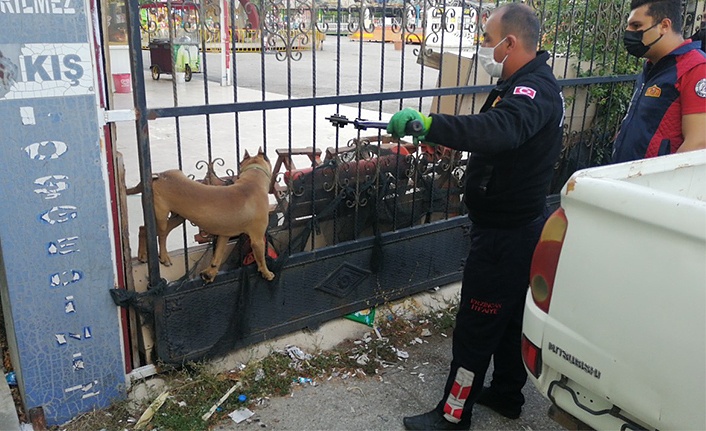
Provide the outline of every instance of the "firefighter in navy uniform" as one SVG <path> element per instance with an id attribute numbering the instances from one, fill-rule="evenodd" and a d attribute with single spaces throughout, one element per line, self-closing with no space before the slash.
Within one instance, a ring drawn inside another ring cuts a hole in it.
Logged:
<path id="1" fill-rule="evenodd" d="M 404 418 L 405 429 L 466 429 L 470 427 L 473 403 L 482 404 L 509 418 L 519 418 L 524 399 L 521 392 L 527 377 L 521 357 L 521 326 L 532 255 L 547 216 L 545 200 L 561 146 L 564 109 L 561 91 L 547 62 L 549 54 L 538 51 L 539 23 L 533 9 L 519 3 L 510 3 L 496 9 L 488 19 L 483 43 L 478 53 L 478 61 L 490 75 L 501 78 L 479 114 L 457 116 L 437 114 L 426 116 L 410 108 L 398 112 L 390 120 L 387 131 L 396 136 L 404 136 L 407 121 L 420 120 L 425 126 L 418 136 L 424 141 L 471 153 L 466 171 L 465 202 L 472 222 L 470 251 L 465 263 L 460 305 L 453 337 L 453 359 L 442 399 L 434 410 L 424 414 Z M 494 364 L 492 384 L 487 388 L 482 387 L 491 357 Z"/>

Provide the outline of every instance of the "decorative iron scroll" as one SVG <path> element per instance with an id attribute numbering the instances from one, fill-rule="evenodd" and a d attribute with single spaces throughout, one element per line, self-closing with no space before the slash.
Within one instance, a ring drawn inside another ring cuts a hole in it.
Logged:
<path id="1" fill-rule="evenodd" d="M 405 43 L 417 45 L 415 55 L 431 46 L 444 46 L 443 50 L 452 52 L 474 49 L 473 45 L 482 32 L 482 27 L 494 5 L 491 1 L 486 4 L 462 1 L 420 0 L 409 0 L 381 5 L 361 1 L 345 6 L 330 1 L 304 0 L 263 0 L 256 3 L 245 0 L 229 0 L 226 14 L 222 14 L 222 6 L 217 0 L 195 1 L 191 0 L 159 2 L 148 0 L 140 0 L 143 49 L 151 41 L 157 39 L 177 41 L 181 38 L 188 38 L 189 42 L 200 42 L 206 50 L 219 50 L 222 39 L 222 28 L 225 24 L 228 29 L 226 33 L 232 50 L 242 49 L 274 52 L 276 60 L 283 61 L 290 60 L 297 61 L 302 58 L 302 51 L 320 49 L 325 36 L 334 27 L 345 28 L 348 34 L 384 32 Z M 232 23 L 237 17 L 227 18 L 228 22 L 221 22 L 221 16 L 241 15 L 249 17 L 246 21 Z M 457 46 L 458 40 L 468 39 L 469 43 Z M 259 22 L 249 22 L 256 16 Z"/>

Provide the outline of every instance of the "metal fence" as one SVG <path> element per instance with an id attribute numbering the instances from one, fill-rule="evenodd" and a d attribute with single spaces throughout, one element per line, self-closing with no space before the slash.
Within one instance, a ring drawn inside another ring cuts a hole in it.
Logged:
<path id="1" fill-rule="evenodd" d="M 314 250 L 359 254 L 364 275 L 377 274 L 368 291 L 341 294 L 335 306 L 323 300 L 322 309 L 284 314 L 281 319 L 256 325 L 253 320 L 225 343 L 229 348 L 328 318 L 460 278 L 460 265 L 465 245 L 454 229 L 466 229 L 462 196 L 466 154 L 442 148 L 430 148 L 388 138 L 382 130 L 335 126 L 329 120 L 334 114 L 383 123 L 400 108 L 410 106 L 422 111 L 464 114 L 477 113 L 495 82 L 473 60 L 484 23 L 497 2 L 406 0 L 402 2 L 326 2 L 296 0 L 157 2 L 128 1 L 127 10 L 134 104 L 137 115 L 137 146 L 124 149 L 128 184 L 151 177 L 153 171 L 176 167 L 200 180 L 212 168 L 220 178 L 234 179 L 245 151 L 252 153 L 261 147 L 272 161 L 271 206 L 268 246 L 283 275 L 294 262 L 317 260 Z M 556 193 L 574 170 L 605 163 L 610 159 L 611 140 L 626 109 L 639 63 L 628 57 L 621 43 L 630 2 L 546 0 L 526 2 L 536 10 L 541 22 L 541 48 L 552 52 L 551 64 L 562 85 L 567 104 L 563 149 L 549 194 Z M 199 230 L 187 224 L 170 248 L 183 251 L 183 272 L 170 278 L 171 294 L 204 287 L 192 272 L 205 247 L 199 244 Z M 164 285 L 165 269 L 158 264 L 150 182 L 146 180 L 142 200 L 127 202 L 143 213 L 147 234 L 147 284 L 152 290 Z M 290 289 L 316 287 L 325 293 L 329 275 L 345 265 L 345 257 L 330 267 L 305 267 L 309 278 L 289 282 Z M 409 251 L 400 244 L 424 231 L 422 226 L 437 223 L 430 233 L 444 231 L 444 220 L 451 230 L 438 236 L 433 249 Z M 236 251 L 217 282 L 242 284 L 243 257 Z M 163 350 L 160 356 L 174 361 L 213 353 L 215 342 L 183 351 Z M 398 251 L 409 253 L 386 265 L 387 287 L 381 287 L 375 252 L 383 246 L 388 259 Z M 703 3 L 685 2 L 685 35 L 689 35 L 703 10 Z M 401 277 L 399 259 L 424 263 L 426 276 Z M 156 64 L 150 43 L 166 39 L 170 46 L 167 64 Z M 460 252 L 447 267 L 436 263 L 439 247 Z M 152 80 L 155 65 L 172 72 L 172 79 Z M 182 82 L 186 67 L 194 74 L 190 82 Z M 293 315 L 300 316 L 295 325 L 282 324 Z M 136 226 L 130 226 L 132 243 L 136 237 Z"/>

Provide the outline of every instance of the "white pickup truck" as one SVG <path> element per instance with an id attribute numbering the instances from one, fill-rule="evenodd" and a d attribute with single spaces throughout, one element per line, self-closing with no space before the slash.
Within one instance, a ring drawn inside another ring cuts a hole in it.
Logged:
<path id="1" fill-rule="evenodd" d="M 574 174 L 562 189 L 560 207 L 547 222 L 534 255 L 523 325 L 522 354 L 531 380 L 553 404 L 549 414 L 568 428 L 619 429 L 706 430 L 706 150 L 582 170 Z"/>

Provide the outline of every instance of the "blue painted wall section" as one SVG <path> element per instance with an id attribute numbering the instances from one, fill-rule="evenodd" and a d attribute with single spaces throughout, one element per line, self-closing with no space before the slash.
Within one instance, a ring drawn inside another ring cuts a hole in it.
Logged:
<path id="1" fill-rule="evenodd" d="M 0 0 L 0 158 L 3 164 L 3 174 L 0 178 L 0 249 L 3 265 L 0 283 L 13 361 L 26 409 L 42 406 L 49 425 L 61 424 L 83 411 L 106 406 L 113 400 L 124 396 L 124 366 L 117 310 L 109 295 L 109 289 L 114 288 L 115 276 L 110 209 L 107 198 L 105 157 L 102 152 L 95 83 L 94 52 L 89 34 L 90 23 L 87 4 L 76 0 L 42 1 Z"/>

